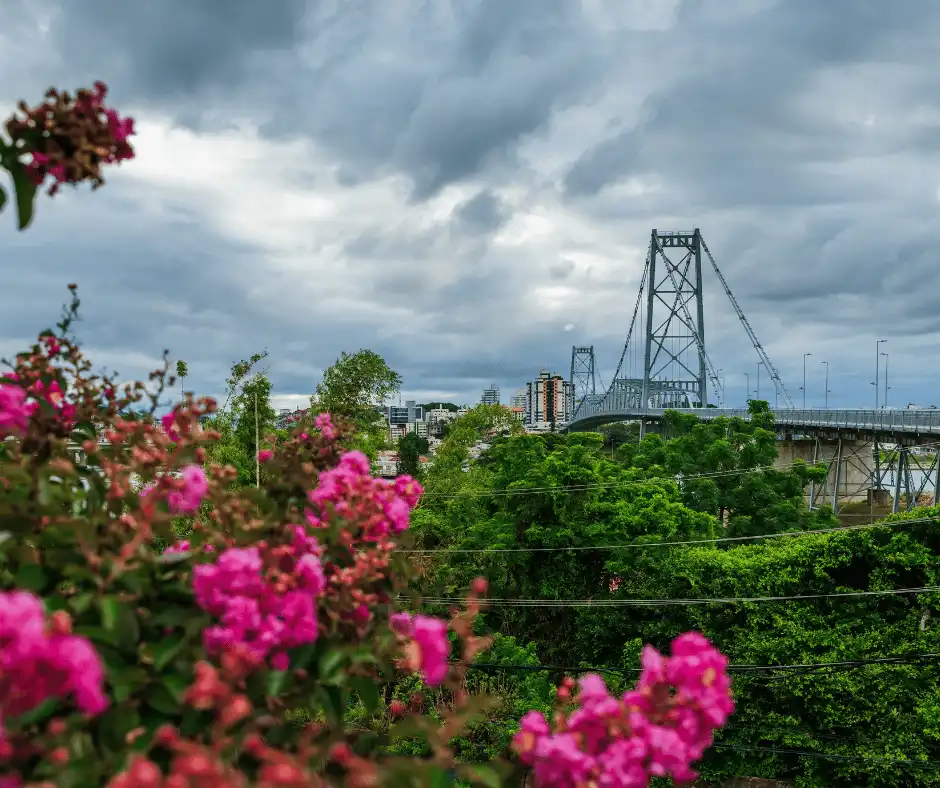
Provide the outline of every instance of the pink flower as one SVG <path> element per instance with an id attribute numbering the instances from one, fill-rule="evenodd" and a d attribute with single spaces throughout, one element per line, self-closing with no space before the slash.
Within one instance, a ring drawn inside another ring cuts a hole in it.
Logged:
<path id="1" fill-rule="evenodd" d="M 263 449 L 258 452 L 258 460 L 261 462 L 266 462 L 270 460 L 273 456 L 273 451 L 267 449 Z"/>
<path id="2" fill-rule="evenodd" d="M 208 481 L 204 469 L 198 465 L 189 465 L 182 470 L 182 489 L 172 490 L 167 496 L 167 502 L 171 512 L 178 514 L 192 514 L 198 510 L 208 489 Z"/>
<path id="3" fill-rule="evenodd" d="M 321 413 L 315 417 L 314 423 L 316 428 L 319 429 L 322 435 L 325 439 L 330 440 L 335 437 L 335 430 L 332 423 L 331 415 L 328 413 Z"/>
<path id="4" fill-rule="evenodd" d="M 100 659 L 89 641 L 79 636 L 54 633 L 48 625 L 41 601 L 30 593 L 14 591 L 0 594 L 0 664 L 4 665 L 0 679 L 0 713 L 3 717 L 20 715 L 37 707 L 49 698 L 72 699 L 79 710 L 89 714 L 100 714 L 109 704 L 103 691 L 104 670 Z"/>
<path id="5" fill-rule="evenodd" d="M 278 574 L 286 573 L 294 577 L 287 591 L 266 578 L 264 555 L 256 548 L 230 548 L 221 553 L 214 564 L 202 564 L 195 567 L 193 573 L 193 587 L 198 605 L 220 622 L 204 631 L 204 646 L 211 655 L 235 647 L 243 647 L 261 659 L 267 659 L 275 670 L 285 670 L 290 666 L 286 650 L 317 641 L 319 631 L 316 603 L 325 590 L 327 582 L 319 557 L 321 549 L 316 540 L 305 535 L 302 528 L 296 527 L 290 553 L 277 558 Z"/>
<path id="6" fill-rule="evenodd" d="M 27 402 L 27 393 L 22 387 L 14 384 L 0 384 L 0 436 L 11 435 L 20 435 L 26 432 L 33 409 L 33 405 Z"/>
<path id="7" fill-rule="evenodd" d="M 687 633 L 674 640 L 668 659 L 649 646 L 642 651 L 642 672 L 636 688 L 618 700 L 610 694 L 601 676 L 587 675 L 581 679 L 576 709 L 571 712 L 560 732 L 553 733 L 542 715 L 531 711 L 523 719 L 512 746 L 523 762 L 533 767 L 537 786 L 573 786 L 591 783 L 601 788 L 646 787 L 652 777 L 670 777 L 676 783 L 692 782 L 697 776 L 691 767 L 711 744 L 713 731 L 725 724 L 734 709 L 727 672 L 727 659 L 699 633 Z"/>
<path id="8" fill-rule="evenodd" d="M 163 415 L 161 418 L 161 423 L 164 431 L 171 441 L 176 442 L 180 439 L 180 433 L 176 421 L 176 414 L 175 411 Z"/>
<path id="9" fill-rule="evenodd" d="M 170 545 L 165 548 L 163 552 L 164 555 L 181 554 L 190 552 L 190 544 L 189 540 L 182 540 L 174 545 Z"/>
<path id="10" fill-rule="evenodd" d="M 448 660 L 450 652 L 450 645 L 447 634 L 447 626 L 445 622 L 439 619 L 416 614 L 412 622 L 411 635 L 414 644 L 418 650 L 418 667 L 426 684 L 430 686 L 437 686 L 446 678 L 448 671 Z"/>
<path id="11" fill-rule="evenodd" d="M 320 473 L 318 487 L 309 493 L 308 498 L 317 509 L 305 511 L 308 523 L 315 527 L 323 527 L 323 517 L 328 513 L 343 520 L 366 524 L 363 540 L 378 543 L 390 535 L 402 533 L 409 526 L 410 514 L 422 492 L 420 485 L 411 477 L 401 476 L 394 484 L 371 476 L 371 461 L 359 451 L 351 451 L 342 455 L 338 466 Z"/>

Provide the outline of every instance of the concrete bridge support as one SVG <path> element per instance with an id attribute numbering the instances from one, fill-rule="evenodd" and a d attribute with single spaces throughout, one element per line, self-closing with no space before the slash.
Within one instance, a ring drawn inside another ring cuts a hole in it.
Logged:
<path id="1" fill-rule="evenodd" d="M 796 460 L 802 460 L 810 464 L 825 463 L 830 467 L 826 483 L 819 485 L 813 484 L 808 487 L 805 494 L 807 505 L 812 507 L 828 504 L 838 513 L 841 504 L 871 500 L 874 477 L 874 443 L 863 439 L 843 439 L 804 438 L 778 440 L 778 458 L 775 466 L 782 469 L 791 467 Z"/>

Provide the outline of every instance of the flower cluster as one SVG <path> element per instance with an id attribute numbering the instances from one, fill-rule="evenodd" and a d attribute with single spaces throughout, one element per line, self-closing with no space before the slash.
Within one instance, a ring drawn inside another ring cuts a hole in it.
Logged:
<path id="1" fill-rule="evenodd" d="M 422 492 L 422 488 L 412 477 L 403 475 L 393 481 L 372 477 L 370 460 L 359 451 L 350 451 L 343 455 L 338 466 L 320 473 L 318 487 L 309 493 L 309 500 L 317 509 L 307 511 L 307 522 L 314 527 L 322 527 L 325 518 L 331 513 L 359 529 L 364 542 L 379 542 L 391 535 L 398 535 L 408 528 L 410 515 Z M 319 429 L 333 429 L 329 423 L 324 423 Z"/>
<path id="2" fill-rule="evenodd" d="M 513 747 L 523 762 L 533 767 L 538 786 L 598 786 L 610 788 L 645 788 L 652 777 L 671 777 L 678 782 L 692 781 L 697 775 L 691 768 L 711 743 L 714 730 L 723 726 L 734 709 L 727 672 L 727 659 L 700 633 L 687 633 L 674 640 L 670 658 L 665 658 L 649 645 L 643 651 L 641 677 L 636 688 L 617 699 L 610 694 L 602 678 L 593 674 L 582 677 L 577 702 L 579 707 L 569 715 L 558 713 L 554 733 L 542 713 L 532 711 L 523 717 L 520 729 L 513 741 Z M 559 697 L 566 700 L 574 683 L 569 681 L 559 691 Z"/>
<path id="3" fill-rule="evenodd" d="M 104 106 L 108 88 L 101 82 L 96 82 L 93 90 L 79 89 L 75 96 L 51 88 L 46 94 L 45 101 L 32 108 L 20 101 L 19 108 L 23 116 L 13 115 L 5 124 L 17 154 L 31 154 L 32 160 L 27 166 L 27 174 L 38 187 L 48 176 L 55 178 L 48 194 L 55 194 L 60 184 L 91 181 L 94 189 L 104 183 L 100 170 L 101 166 L 133 158 L 134 151 L 127 139 L 134 134 L 134 121 L 130 118 L 121 118 L 117 112 Z"/>
<path id="4" fill-rule="evenodd" d="M 193 569 L 193 586 L 197 604 L 221 622 L 204 630 L 204 644 L 208 653 L 216 655 L 235 648 L 260 663 L 268 658 L 275 669 L 288 668 L 287 649 L 315 642 L 318 636 L 317 601 L 324 590 L 326 582 L 319 557 L 320 548 L 316 540 L 306 534 L 302 527 L 296 526 L 292 544 L 272 548 L 263 543 L 251 548 L 230 548 L 221 553 L 216 562 L 199 565 Z"/>
<path id="5" fill-rule="evenodd" d="M 448 674 L 448 660 L 450 653 L 450 644 L 447 632 L 447 624 L 439 619 L 421 615 L 411 616 L 405 612 L 392 615 L 390 622 L 392 629 L 397 633 L 407 638 L 406 655 L 406 666 L 415 672 L 420 672 L 425 683 L 429 686 L 436 686 L 442 683 Z"/>
<path id="6" fill-rule="evenodd" d="M 46 411 L 52 414 L 53 421 L 65 430 L 70 430 L 75 422 L 76 407 L 66 399 L 62 384 L 53 376 L 59 373 L 46 365 L 62 351 L 61 343 L 52 335 L 43 335 L 34 354 L 20 359 L 19 371 L 5 374 L 0 380 L 0 438 L 10 435 L 21 436 L 27 431 L 31 417 L 44 405 Z"/>
<path id="7" fill-rule="evenodd" d="M 109 705 L 102 689 L 104 678 L 103 666 L 91 643 L 82 637 L 70 634 L 71 622 L 65 613 L 54 614 L 48 622 L 40 599 L 27 592 L 14 591 L 0 594 L 0 711 L 4 717 L 20 715 L 35 708 L 49 698 L 65 699 L 72 697 L 79 710 L 89 714 L 99 714 Z M 0 727 L 0 737 L 5 735 Z"/>

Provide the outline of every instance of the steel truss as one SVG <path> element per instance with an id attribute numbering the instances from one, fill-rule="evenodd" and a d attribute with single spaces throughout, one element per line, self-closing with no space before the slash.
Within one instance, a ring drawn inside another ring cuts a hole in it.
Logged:
<path id="1" fill-rule="evenodd" d="M 813 463 L 825 463 L 829 470 L 826 481 L 822 485 L 811 484 L 809 492 L 810 509 L 827 503 L 838 514 L 844 504 L 866 501 L 873 506 L 890 504 L 893 513 L 931 505 L 937 501 L 940 488 L 940 452 L 924 455 L 915 447 L 879 442 L 877 438 L 859 448 L 857 439 L 828 439 L 817 436 L 814 440 Z M 853 444 L 854 450 L 847 443 Z"/>
<path id="2" fill-rule="evenodd" d="M 569 413 L 577 413 L 585 401 L 589 401 L 596 396 L 596 383 L 594 346 L 580 346 L 574 345 L 572 349 L 570 376 L 569 380 L 574 401 Z"/>

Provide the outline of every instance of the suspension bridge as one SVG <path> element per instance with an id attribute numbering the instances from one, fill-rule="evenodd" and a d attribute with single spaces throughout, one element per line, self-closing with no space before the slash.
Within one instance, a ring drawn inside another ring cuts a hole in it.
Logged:
<path id="1" fill-rule="evenodd" d="M 608 386 L 599 388 L 593 345 L 572 347 L 570 382 L 573 396 L 572 415 L 563 431 L 586 431 L 617 421 L 639 421 L 644 430 L 661 422 L 668 410 L 690 411 L 704 421 L 728 416 L 749 419 L 748 409 L 714 407 L 723 401 L 723 383 L 706 347 L 703 287 L 707 265 L 725 294 L 756 355 L 759 385 L 761 371 L 774 389 L 774 417 L 782 461 L 828 462 L 831 476 L 823 489 L 809 491 L 810 504 L 824 498 L 837 511 L 847 501 L 891 499 L 893 511 L 937 500 L 940 480 L 940 410 L 838 409 L 796 408 L 779 372 L 757 336 L 697 227 L 688 231 L 663 232 L 653 229 L 631 322 L 616 370 Z"/>

